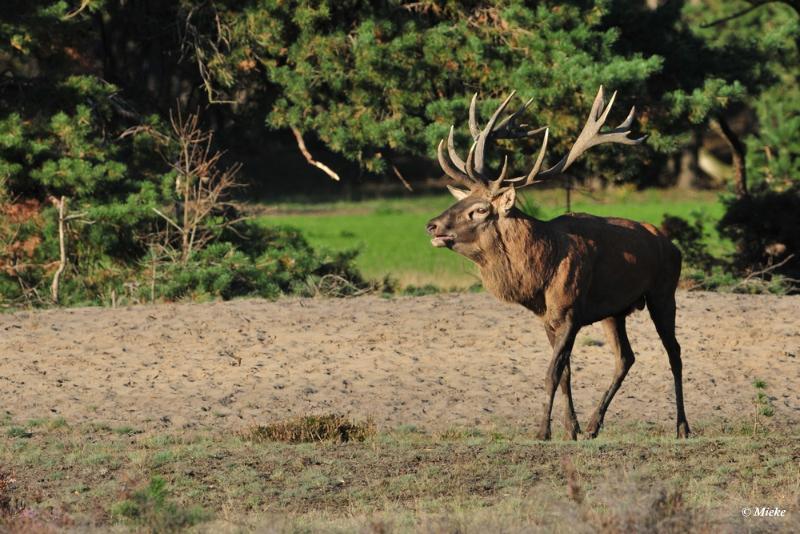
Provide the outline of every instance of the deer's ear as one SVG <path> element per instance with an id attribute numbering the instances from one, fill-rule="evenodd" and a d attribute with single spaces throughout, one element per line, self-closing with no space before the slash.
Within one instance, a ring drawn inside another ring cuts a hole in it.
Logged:
<path id="1" fill-rule="evenodd" d="M 457 200 L 461 200 L 466 197 L 470 195 L 469 191 L 462 190 L 451 186 L 447 184 L 447 188 L 451 193 Z"/>
<path id="2" fill-rule="evenodd" d="M 515 187 L 511 186 L 509 188 L 498 196 L 496 200 L 496 207 L 500 215 L 504 216 L 509 214 L 515 205 L 516 195 Z"/>

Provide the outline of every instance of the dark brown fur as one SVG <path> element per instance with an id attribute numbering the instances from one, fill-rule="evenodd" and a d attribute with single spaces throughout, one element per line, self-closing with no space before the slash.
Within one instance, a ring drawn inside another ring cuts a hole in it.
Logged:
<path id="1" fill-rule="evenodd" d="M 547 396 L 538 436 L 549 440 L 553 395 L 559 383 L 566 398 L 565 427 L 574 440 L 580 431 L 571 398 L 569 360 L 576 335 L 581 327 L 599 321 L 603 323 L 617 363 L 614 378 L 589 422 L 587 433 L 592 437 L 597 435 L 609 404 L 635 359 L 625 331 L 625 316 L 646 304 L 669 356 L 676 392 L 678 436 L 685 437 L 690 433 L 683 406 L 680 347 L 675 338 L 675 294 L 681 267 L 681 252 L 653 225 L 616 218 L 605 218 L 582 214 L 565 215 L 547 222 L 528 217 L 514 207 L 515 193 L 513 187 L 494 198 L 484 191 L 471 192 L 427 225 L 435 246 L 446 246 L 474 261 L 478 265 L 485 288 L 502 301 L 522 304 L 541 318 L 554 352 L 545 381 Z"/>

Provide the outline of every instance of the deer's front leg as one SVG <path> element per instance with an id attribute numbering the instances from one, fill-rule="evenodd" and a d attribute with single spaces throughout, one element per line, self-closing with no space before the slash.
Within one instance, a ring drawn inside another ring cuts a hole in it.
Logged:
<path id="1" fill-rule="evenodd" d="M 571 390 L 571 372 L 570 355 L 563 370 L 560 382 L 560 387 L 562 391 L 565 403 L 564 408 L 564 426 L 570 440 L 577 440 L 577 435 L 582 432 L 576 415 Z"/>
<path id="2" fill-rule="evenodd" d="M 577 434 L 581 433 L 581 429 L 576 415 L 571 390 L 571 371 L 570 356 L 562 372 L 560 383 L 560 387 L 563 394 L 565 403 L 564 408 L 564 427 L 571 440 L 577 440 Z M 555 334 L 553 329 L 546 326 L 545 329 L 551 348 L 555 346 Z"/>
<path id="3" fill-rule="evenodd" d="M 537 434 L 537 439 L 544 440 L 549 440 L 551 436 L 551 417 L 552 407 L 555 391 L 558 386 L 565 368 L 568 363 L 578 329 L 570 323 L 563 326 L 554 331 L 553 355 L 546 374 L 545 381 L 545 386 L 546 400 L 543 407 L 543 412 L 539 430 Z"/>

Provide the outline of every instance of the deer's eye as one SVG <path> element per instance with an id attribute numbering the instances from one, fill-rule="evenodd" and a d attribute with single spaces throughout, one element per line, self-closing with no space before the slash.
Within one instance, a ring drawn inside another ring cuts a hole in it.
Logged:
<path id="1" fill-rule="evenodd" d="M 476 209 L 475 212 L 482 215 L 487 213 L 488 210 L 486 208 L 480 207 Z"/>

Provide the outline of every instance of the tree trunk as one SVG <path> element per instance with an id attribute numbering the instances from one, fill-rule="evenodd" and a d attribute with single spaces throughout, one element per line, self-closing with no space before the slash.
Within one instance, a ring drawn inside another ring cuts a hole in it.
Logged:
<path id="1" fill-rule="evenodd" d="M 677 174 L 676 187 L 683 189 L 690 189 L 698 186 L 701 181 L 702 175 L 699 165 L 699 153 L 700 139 L 697 132 L 693 130 L 691 144 L 683 149 L 676 159 Z"/>
<path id="2" fill-rule="evenodd" d="M 737 198 L 744 198 L 749 196 L 747 185 L 747 181 L 745 160 L 746 148 L 738 136 L 731 128 L 723 116 L 719 115 L 716 120 L 719 132 L 731 149 L 734 172 L 734 190 Z"/>

